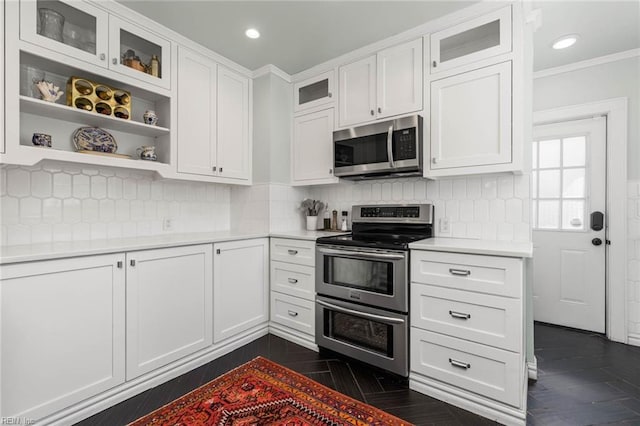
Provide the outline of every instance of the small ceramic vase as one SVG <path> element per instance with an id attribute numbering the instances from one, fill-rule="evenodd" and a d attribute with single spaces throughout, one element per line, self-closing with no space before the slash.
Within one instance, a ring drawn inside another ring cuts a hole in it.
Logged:
<path id="1" fill-rule="evenodd" d="M 155 146 L 140 146 L 136 151 L 140 159 L 145 160 L 151 161 L 155 161 L 157 160 L 157 156 L 155 152 Z"/>
<path id="2" fill-rule="evenodd" d="M 158 121 L 158 118 L 154 110 L 147 110 L 143 115 L 143 119 L 145 124 L 152 125 L 156 125 Z"/>
<path id="3" fill-rule="evenodd" d="M 39 133 L 34 133 L 32 137 L 32 142 L 34 146 L 49 147 L 53 146 L 52 145 L 52 140 L 51 135 Z"/>

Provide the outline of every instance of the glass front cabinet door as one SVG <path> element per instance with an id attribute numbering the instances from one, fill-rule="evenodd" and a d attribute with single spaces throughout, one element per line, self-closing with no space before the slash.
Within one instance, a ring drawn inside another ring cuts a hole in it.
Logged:
<path id="1" fill-rule="evenodd" d="M 109 20 L 110 35 L 109 44 L 110 51 L 109 67 L 118 72 L 170 90 L 170 49 L 171 43 L 167 40 L 148 31 L 110 15 Z"/>
<path id="2" fill-rule="evenodd" d="M 332 70 L 314 77 L 298 82 L 294 84 L 294 106 L 295 112 L 301 111 L 327 104 L 332 103 L 334 99 L 334 71 Z"/>
<path id="3" fill-rule="evenodd" d="M 431 74 L 440 72 L 473 62 L 510 52 L 512 47 L 511 12 L 510 6 L 432 34 L 430 38 L 430 45 L 431 59 L 430 64 Z"/>
<path id="4" fill-rule="evenodd" d="M 20 35 L 21 39 L 39 46 L 88 62 L 105 67 L 107 66 L 108 45 L 108 29 L 109 15 L 105 11 L 84 2 L 65 0 L 28 0 L 20 2 Z"/>

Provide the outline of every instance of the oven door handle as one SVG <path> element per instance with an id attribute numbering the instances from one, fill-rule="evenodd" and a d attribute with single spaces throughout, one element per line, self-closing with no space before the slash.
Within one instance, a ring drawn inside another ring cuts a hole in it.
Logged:
<path id="1" fill-rule="evenodd" d="M 321 305 L 339 312 L 346 313 L 370 319 L 392 324 L 401 324 L 405 323 L 405 320 L 396 318 L 389 317 L 357 311 L 339 306 L 319 300 L 316 300 L 317 303 Z"/>
<path id="2" fill-rule="evenodd" d="M 388 129 L 387 136 L 387 151 L 389 162 L 389 166 L 393 168 L 394 167 L 395 167 L 393 155 L 393 125 L 390 125 Z"/>
<path id="3" fill-rule="evenodd" d="M 368 259 L 396 260 L 406 259 L 404 254 L 400 254 L 374 253 L 361 251 L 347 250 L 338 250 L 334 249 L 322 248 L 318 247 L 318 252 L 325 254 L 329 254 L 343 256 L 353 256 Z"/>

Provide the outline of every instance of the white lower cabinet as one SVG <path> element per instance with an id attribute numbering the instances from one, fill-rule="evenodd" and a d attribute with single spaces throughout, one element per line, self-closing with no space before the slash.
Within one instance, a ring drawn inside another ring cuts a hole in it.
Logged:
<path id="1" fill-rule="evenodd" d="M 315 350 L 315 241 L 277 238 L 271 238 L 271 249 L 270 276 L 271 288 L 270 329 L 271 333 Z"/>
<path id="2" fill-rule="evenodd" d="M 410 387 L 416 390 L 506 424 L 524 425 L 526 420 L 526 396 L 523 289 L 524 285 L 523 259 L 517 258 L 413 250 L 411 268 L 411 300 Z"/>
<path id="3" fill-rule="evenodd" d="M 0 356 L 1 362 L 0 419 L 10 419 L 16 417 L 39 419 L 125 382 L 125 285 L 124 254 L 105 255 L 7 265 L 1 267 L 0 292 L 1 325 Z"/>
<path id="4" fill-rule="evenodd" d="M 212 339 L 212 245 L 200 245 L 133 252 L 127 255 L 127 381 L 211 345 Z"/>
<path id="5" fill-rule="evenodd" d="M 213 301 L 213 342 L 217 343 L 233 337 L 258 325 L 267 323 L 269 315 L 269 240 L 265 238 L 219 243 L 214 244 L 213 266 L 214 276 Z"/>

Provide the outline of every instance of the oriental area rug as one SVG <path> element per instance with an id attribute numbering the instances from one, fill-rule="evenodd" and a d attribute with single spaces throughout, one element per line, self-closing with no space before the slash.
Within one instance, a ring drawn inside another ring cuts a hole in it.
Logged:
<path id="1" fill-rule="evenodd" d="M 411 426 L 408 422 L 324 386 L 302 375 L 261 357 L 257 358 L 221 376 L 180 398 L 130 424 L 130 426 L 156 425 L 171 426 L 197 426 L 201 425 L 230 426 L 306 426 L 326 425 L 391 426 Z"/>

